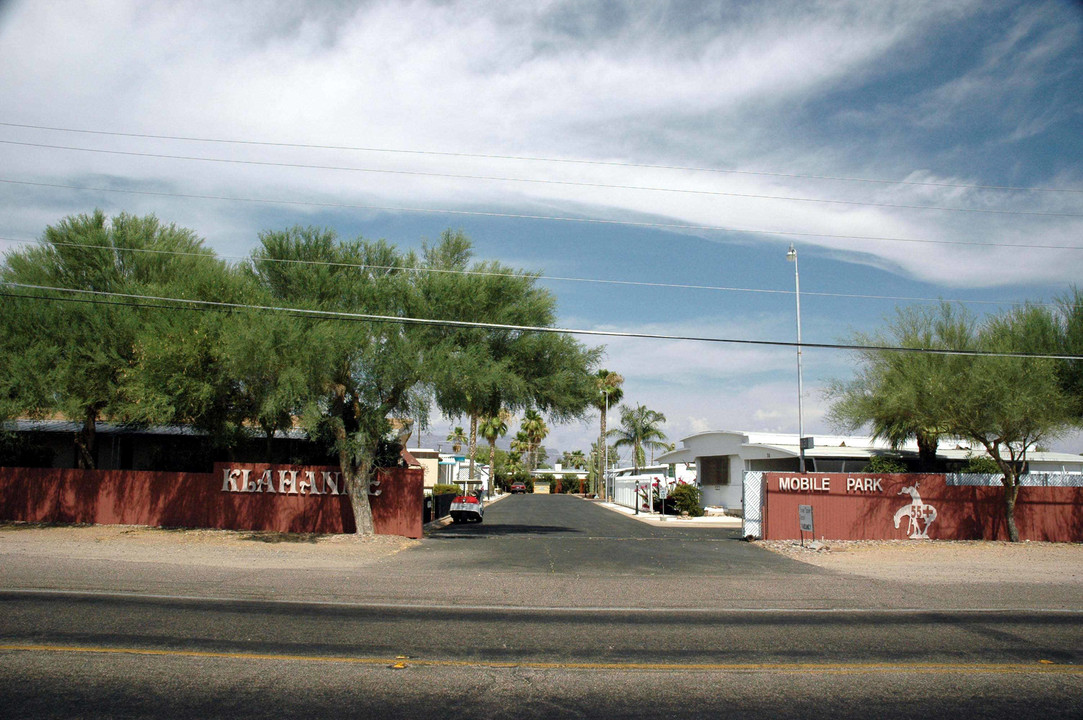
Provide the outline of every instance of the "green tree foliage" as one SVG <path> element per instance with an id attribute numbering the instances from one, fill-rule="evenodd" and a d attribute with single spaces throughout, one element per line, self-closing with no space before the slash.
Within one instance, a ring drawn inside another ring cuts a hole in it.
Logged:
<path id="1" fill-rule="evenodd" d="M 884 473 L 905 473 L 907 470 L 906 465 L 898 459 L 883 455 L 872 456 L 862 472 L 875 474 Z"/>
<path id="2" fill-rule="evenodd" d="M 955 390 L 943 405 L 943 415 L 948 433 L 978 442 L 998 466 L 1004 488 L 1004 511 L 1009 537 L 1014 542 L 1019 540 L 1014 511 L 1020 488 L 1019 479 L 1025 468 L 1027 453 L 1038 444 L 1067 430 L 1076 419 L 1072 402 L 1060 387 L 1059 362 L 1049 359 L 982 356 L 973 359 L 966 371 L 957 378 Z M 1049 308 L 1027 305 L 991 318 L 981 328 L 978 347 L 989 352 L 1010 353 L 1055 354 L 1063 345 L 1063 329 Z"/>
<path id="3" fill-rule="evenodd" d="M 470 241 L 460 232 L 446 231 L 437 245 L 424 247 L 420 287 L 431 316 L 437 319 L 503 325 L 508 328 L 485 328 L 454 326 L 433 326 L 425 329 L 431 345 L 429 368 L 438 406 L 449 416 L 466 415 L 470 420 L 469 437 L 470 475 L 474 476 L 479 419 L 496 415 L 504 408 L 511 410 L 537 408 L 561 419 L 579 416 L 589 403 L 589 373 L 600 351 L 587 349 L 568 335 L 518 331 L 513 326 L 551 327 L 555 322 L 556 297 L 536 283 L 537 276 L 493 262 L 473 262 Z"/>
<path id="4" fill-rule="evenodd" d="M 268 441 L 298 421 L 339 460 L 360 534 L 373 532 L 367 492 L 374 464 L 385 452 L 395 417 L 401 442 L 413 425 L 424 426 L 431 398 L 448 414 L 470 416 L 471 458 L 476 451 L 477 422 L 484 417 L 506 418 L 505 408 L 535 408 L 560 421 L 578 416 L 588 407 L 593 389 L 591 373 L 601 349 L 587 349 L 566 334 L 514 329 L 518 327 L 553 327 L 556 298 L 536 284 L 537 277 L 493 263 L 472 263 L 470 243 L 461 233 L 448 232 L 418 257 L 381 242 L 339 240 L 333 231 L 306 227 L 263 233 L 250 261 L 239 267 L 226 266 L 192 232 L 153 219 L 121 215 L 109 222 L 101 212 L 68 218 L 47 230 L 40 245 L 6 255 L 0 275 L 17 296 L 6 301 L 0 329 L 0 348 L 10 369 L 0 377 L 0 417 L 61 415 L 82 422 L 77 439 L 80 466 L 91 467 L 96 421 L 187 423 L 205 430 L 227 449 L 255 426 Z M 314 311 L 322 314 L 239 308 L 210 313 L 205 306 L 157 308 L 144 301 L 62 295 L 52 288 L 190 299 Z M 507 328 L 480 328 L 382 320 L 375 316 L 501 324 Z M 529 445 L 533 459 L 541 452 L 537 427 Z"/>
<path id="5" fill-rule="evenodd" d="M 928 472 L 936 469 L 936 453 L 940 438 L 947 430 L 942 410 L 944 403 L 954 392 L 957 377 L 968 365 L 968 358 L 924 353 L 889 352 L 866 350 L 858 353 L 859 369 L 854 380 L 830 384 L 826 394 L 833 403 L 828 417 L 835 425 L 851 431 L 868 425 L 875 437 L 888 440 L 894 449 L 914 438 L 918 443 L 920 471 Z M 919 349 L 968 349 L 974 346 L 975 321 L 970 315 L 943 302 L 936 309 L 920 308 L 899 309 L 884 331 L 871 335 L 858 334 L 853 339 L 854 343 L 873 347 L 894 346 Z"/>
<path id="6" fill-rule="evenodd" d="M 148 308 L 131 299 L 59 292 L 48 288 L 135 295 L 197 297 L 205 290 L 198 282 L 224 274 L 224 267 L 190 230 L 162 224 L 154 216 L 138 217 L 122 214 L 109 221 L 101 210 L 88 215 L 71 216 L 46 229 L 40 244 L 7 254 L 0 275 L 0 280 L 25 286 L 12 290 L 20 296 L 8 301 L 4 314 L 4 352 L 13 362 L 0 387 L 4 413 L 37 416 L 56 414 L 78 421 L 82 427 L 75 435 L 78 467 L 94 468 L 96 422 L 100 420 L 139 421 L 155 414 L 146 409 L 154 404 L 139 379 L 140 353 L 146 339 L 156 337 L 178 312 Z"/>
<path id="7" fill-rule="evenodd" d="M 617 373 L 603 368 L 596 371 L 594 378 L 595 392 L 593 398 L 593 404 L 599 411 L 600 422 L 599 447 L 604 447 L 607 436 L 607 414 L 608 410 L 619 405 L 623 398 L 622 385 L 624 381 L 623 377 Z M 594 471 L 591 477 L 594 491 L 598 489 L 598 480 L 604 476 L 604 468 L 600 467 Z M 596 456 L 597 463 L 601 464 L 608 459 L 604 454 Z"/>
<path id="8" fill-rule="evenodd" d="M 490 452 L 489 454 L 490 488 L 495 481 L 496 473 L 496 441 L 507 433 L 508 429 L 507 423 L 510 418 L 510 413 L 502 407 L 496 415 L 482 417 L 479 423 L 478 433 L 489 443 Z"/>
<path id="9" fill-rule="evenodd" d="M 529 468 L 532 472 L 538 467 L 539 451 L 543 439 L 548 436 L 549 429 L 543 417 L 535 410 L 531 409 L 526 411 L 520 424 L 521 430 L 527 441 L 527 453 L 529 457 Z"/>
<path id="10" fill-rule="evenodd" d="M 587 467 L 587 459 L 582 450 L 576 450 L 574 451 L 566 451 L 562 453 L 560 461 L 563 467 L 567 468 L 582 469 Z"/>
<path id="11" fill-rule="evenodd" d="M 632 449 L 633 464 L 637 475 L 640 467 L 646 464 L 645 450 L 652 450 L 664 444 L 666 437 L 660 426 L 667 421 L 663 414 L 638 404 L 633 407 L 621 406 L 620 427 L 609 431 L 610 436 L 617 438 L 614 444 L 617 448 L 628 447 Z"/>
<path id="12" fill-rule="evenodd" d="M 982 455 L 976 456 L 972 455 L 968 455 L 966 462 L 960 471 L 961 473 L 972 474 L 982 474 L 991 475 L 1000 473 L 1000 469 L 996 462 L 990 457 Z"/>
<path id="13" fill-rule="evenodd" d="M 303 339 L 289 356 L 304 367 L 309 378 L 308 391 L 301 403 L 303 422 L 313 436 L 324 440 L 337 456 L 350 497 L 358 534 L 374 534 L 368 490 L 374 463 L 381 442 L 391 429 L 390 416 L 402 414 L 408 406 L 410 390 L 421 380 L 424 354 L 420 336 L 411 326 L 396 323 L 331 319 L 306 322 Z M 294 228 L 286 231 L 261 233 L 260 246 L 253 252 L 250 269 L 261 290 L 280 305 L 319 311 L 405 317 L 417 316 L 422 308 L 410 270 L 415 260 L 382 241 L 340 240 L 333 231 L 310 228 Z"/>
<path id="14" fill-rule="evenodd" d="M 447 435 L 446 440 L 453 443 L 454 447 L 459 450 L 463 444 L 469 442 L 464 429 L 460 426 L 457 426 Z"/>
<path id="15" fill-rule="evenodd" d="M 1039 443 L 1062 432 L 1079 419 L 1076 403 L 1064 391 L 1064 364 L 1052 359 L 988 356 L 952 356 L 869 349 L 860 354 L 862 365 L 856 381 L 832 386 L 833 417 L 850 428 L 870 423 L 877 435 L 897 441 L 913 436 L 935 456 L 934 438 L 946 435 L 971 440 L 984 448 L 1002 475 L 1005 521 L 1011 541 L 1020 539 L 1013 515 L 1028 452 Z M 936 310 L 902 310 L 888 335 L 861 339 L 866 342 L 921 348 L 976 350 L 994 353 L 1057 354 L 1066 346 L 1067 321 L 1045 307 L 1025 306 L 987 319 L 979 328 L 969 315 L 943 304 Z"/>
<path id="16" fill-rule="evenodd" d="M 1071 291 L 1058 299 L 1058 312 L 1063 328 L 1061 348 L 1061 354 L 1083 356 L 1083 290 L 1074 286 Z M 1066 360 L 1059 363 L 1058 372 L 1061 386 L 1072 406 L 1072 411 L 1079 422 L 1083 422 L 1083 360 Z"/>

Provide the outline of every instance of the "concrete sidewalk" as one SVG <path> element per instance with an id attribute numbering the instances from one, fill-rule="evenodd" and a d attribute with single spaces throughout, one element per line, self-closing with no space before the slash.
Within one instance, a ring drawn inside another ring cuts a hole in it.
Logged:
<path id="1" fill-rule="evenodd" d="M 615 503 L 599 501 L 599 506 L 624 515 L 649 525 L 662 527 L 719 528 L 741 529 L 743 522 L 741 518 L 726 516 L 685 517 L 672 515 L 660 515 L 656 513 L 642 513 L 636 514 L 634 510 Z"/>

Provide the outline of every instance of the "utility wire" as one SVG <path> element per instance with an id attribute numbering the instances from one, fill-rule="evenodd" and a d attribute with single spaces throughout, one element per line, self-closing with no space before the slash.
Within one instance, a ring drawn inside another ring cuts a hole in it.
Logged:
<path id="1" fill-rule="evenodd" d="M 92 192 L 128 194 L 132 195 L 264 204 L 396 212 L 405 212 L 552 221 L 592 224 L 681 230 L 704 231 L 835 239 L 983 247 L 1009 247 L 1035 249 L 1083 250 L 1083 246 L 1074 245 L 985 242 L 868 236 L 779 230 L 747 229 L 722 226 L 623 220 L 484 211 L 341 203 L 295 200 L 252 198 L 202 194 L 96 187 L 14 180 L 0 178 L 0 183 L 36 187 L 43 187 Z"/>
<path id="2" fill-rule="evenodd" d="M 784 295 L 794 295 L 797 291 L 785 289 L 771 289 L 623 280 L 543 275 L 527 271 L 526 275 L 535 279 L 556 282 L 570 282 L 669 289 L 696 290 Z M 467 276 L 498 277 L 524 277 L 522 273 L 418 267 L 408 268 L 315 260 L 259 257 L 259 262 L 351 268 L 361 270 L 405 270 L 419 273 L 452 274 Z M 1058 303 L 1040 303 L 1028 301 L 1008 301 L 960 299 L 819 292 L 806 290 L 802 295 L 824 297 L 922 302 L 948 302 L 961 304 L 1012 305 L 1027 305 L 1058 307 Z M 122 251 L 175 256 L 188 256 L 205 257 L 205 253 L 189 251 L 162 250 L 158 249 L 109 247 L 109 251 Z M 104 246 L 67 242 L 49 241 L 44 245 L 77 248 L 100 249 Z M 216 253 L 215 258 L 242 262 L 255 259 L 249 256 L 221 255 Z M 4 237 L 0 240 L 29 244 L 39 241 Z"/>
<path id="3" fill-rule="evenodd" d="M 56 287 L 1 281 L 0 285 L 25 289 L 142 301 L 181 303 L 224 310 L 248 310 L 264 312 L 279 312 L 318 319 L 378 322 L 409 325 L 467 328 L 589 336 L 716 343 L 793 348 L 811 348 L 856 351 L 882 351 L 957 356 L 1062 360 L 1083 360 L 1083 356 L 1034 353 L 1010 353 L 973 350 L 923 348 L 832 343 L 819 343 L 723 338 L 700 336 L 659 334 L 624 331 L 612 331 L 450 320 L 309 309 L 283 306 L 269 306 L 88 290 Z M 185 309 L 177 306 L 143 305 L 137 303 L 119 303 L 130 306 L 164 309 Z M 57 298 L 4 293 L 4 296 L 31 299 L 64 300 Z"/>
<path id="4" fill-rule="evenodd" d="M 90 148 L 4 140 L 0 140 L 0 144 L 90 153 L 135 157 L 229 164 L 354 172 L 463 180 L 476 180 L 593 188 L 675 193 L 728 197 L 745 199 L 772 200 L 868 207 L 1005 215 L 1052 217 L 1083 217 L 1083 213 L 1009 210 L 876 202 L 732 192 L 728 191 L 613 184 L 580 181 L 528 178 L 493 175 L 478 175 L 407 170 L 324 165 L 192 156 Z"/>
<path id="5" fill-rule="evenodd" d="M 1005 191 L 1083 193 L 1083 189 L 970 184 L 928 181 L 900 180 L 730 169 L 713 167 L 687 166 L 564 158 L 407 149 L 244 140 L 92 130 L 5 122 L 0 122 L 0 126 L 105 136 L 255 146 L 363 152 L 520 161 L 653 169 L 774 177 L 868 183 L 957 188 Z"/>

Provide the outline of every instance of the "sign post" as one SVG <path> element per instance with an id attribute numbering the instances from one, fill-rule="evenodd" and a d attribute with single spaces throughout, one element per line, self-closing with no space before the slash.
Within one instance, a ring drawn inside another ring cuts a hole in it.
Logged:
<path id="1" fill-rule="evenodd" d="M 813 509 L 811 505 L 799 505 L 798 510 L 801 539 L 801 546 L 804 547 L 804 533 L 809 532 L 814 538 Z"/>

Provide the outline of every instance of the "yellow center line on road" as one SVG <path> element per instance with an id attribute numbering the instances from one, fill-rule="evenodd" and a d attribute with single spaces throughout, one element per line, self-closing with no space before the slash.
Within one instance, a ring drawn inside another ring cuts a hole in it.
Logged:
<path id="1" fill-rule="evenodd" d="M 152 656 L 161 657 L 354 664 L 392 667 L 479 668 L 501 669 L 512 668 L 551 670 L 608 670 L 751 672 L 819 674 L 907 673 L 1000 674 L 1028 673 L 1083 675 L 1083 665 L 1060 665 L 1045 661 L 1030 663 L 717 663 L 571 662 L 451 660 L 412 658 L 407 656 L 389 657 L 361 657 L 225 652 L 84 646 L 0 644 L 0 652 L 28 652 Z"/>

